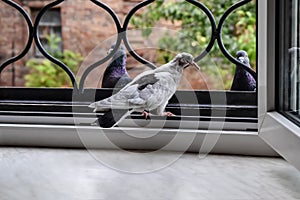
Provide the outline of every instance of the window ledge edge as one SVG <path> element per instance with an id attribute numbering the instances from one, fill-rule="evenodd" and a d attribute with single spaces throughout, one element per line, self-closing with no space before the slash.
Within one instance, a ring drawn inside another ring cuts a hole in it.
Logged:
<path id="1" fill-rule="evenodd" d="M 279 113 L 274 111 L 272 112 L 267 112 L 263 121 L 261 127 L 259 131 L 259 137 L 261 138 L 268 144 L 273 148 L 284 158 L 293 165 L 300 171 L 300 160 L 297 152 L 300 152 L 300 128 L 295 124 Z"/>

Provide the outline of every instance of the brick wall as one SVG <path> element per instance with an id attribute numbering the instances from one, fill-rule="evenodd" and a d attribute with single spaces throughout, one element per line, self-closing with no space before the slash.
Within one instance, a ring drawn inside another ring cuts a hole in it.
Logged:
<path id="1" fill-rule="evenodd" d="M 102 48 L 103 50 L 97 54 L 96 50 L 108 39 L 117 33 L 115 25 L 111 17 L 103 9 L 98 7 L 90 1 L 82 0 L 67 0 L 59 5 L 61 11 L 63 48 L 75 51 L 80 53 L 85 57 L 87 57 L 85 64 L 87 66 L 98 60 L 105 55 L 110 45 L 109 42 L 105 42 L 106 46 Z M 24 48 L 27 38 L 27 30 L 25 21 L 16 10 L 2 2 L 0 2 L 0 26 L 2 27 L 0 30 L 0 62 L 3 63 L 4 61 L 12 56 L 12 52 L 18 53 Z M 110 0 L 103 1 L 115 11 L 122 22 L 126 14 L 136 3 L 140 2 L 140 0 L 124 0 L 120 1 Z M 32 47 L 29 54 L 23 59 L 14 64 L 15 72 L 15 86 L 24 86 L 24 76 L 27 72 L 25 65 L 26 61 L 33 56 L 34 49 Z M 31 10 L 38 9 L 53 1 L 27 0 L 20 1 L 15 1 L 24 7 L 32 17 L 33 22 L 34 20 Z M 13 86 L 12 76 L 12 66 L 8 66 L 2 73 L 0 83 L 1 86 Z M 94 75 L 98 76 L 99 72 L 95 72 Z M 92 53 L 92 56 L 87 56 Z"/>
<path id="2" fill-rule="evenodd" d="M 27 40 L 28 34 L 27 36 L 27 31 L 25 27 L 25 21 L 16 10 L 12 8 L 1 2 L 0 5 L 0 28 L 1 26 L 0 33 L 0 62 L 3 63 L 7 59 L 11 57 L 15 54 L 15 55 L 20 53 L 24 47 L 25 43 L 24 41 Z M 10 66 L 5 69 L 1 75 L 0 84 L 9 86 L 14 84 L 20 86 L 24 85 L 24 81 L 21 75 L 27 71 L 23 66 L 24 61 L 19 61 L 15 63 L 14 62 L 14 66 Z M 15 68 L 15 78 L 14 82 L 12 79 L 13 75 L 12 74 L 13 68 Z"/>
<path id="3" fill-rule="evenodd" d="M 109 47 L 115 40 L 115 36 L 117 32 L 115 25 L 111 17 L 103 9 L 96 6 L 91 1 L 83 0 L 67 0 L 59 5 L 61 11 L 62 29 L 63 48 L 81 53 L 85 58 L 78 72 L 79 77 L 85 69 L 93 63 L 104 57 Z M 7 58 L 11 57 L 13 49 L 12 44 L 14 40 L 14 52 L 19 52 L 24 48 L 27 37 L 27 30 L 24 19 L 20 15 L 15 9 L 9 7 L 1 1 L 0 4 L 0 35 L 0 60 L 1 64 Z M 24 59 L 14 64 L 15 70 L 15 81 L 12 80 L 13 75 L 12 70 L 12 66 L 7 67 L 1 75 L 0 86 L 10 86 L 14 84 L 16 86 L 24 86 L 24 76 L 27 72 L 25 65 L 26 61 L 33 56 L 34 49 L 32 47 L 29 53 Z M 123 0 L 119 1 L 113 0 L 103 0 L 103 2 L 110 6 L 117 14 L 122 24 L 126 15 L 140 0 Z M 86 82 L 86 87 L 100 87 L 101 77 L 106 65 L 105 63 L 91 73 Z M 29 0 L 17 1 L 32 15 L 31 10 L 35 9 L 39 9 L 52 1 Z M 128 69 L 131 76 L 133 77 L 147 69 L 142 65 L 129 56 L 128 63 Z M 148 45 L 140 35 L 138 31 L 128 32 L 132 46 L 138 48 L 142 48 Z M 200 77 L 195 75 L 193 70 L 188 70 L 185 74 L 193 79 L 192 86 L 195 88 L 205 88 L 206 84 Z M 156 50 L 139 50 L 138 53 L 147 59 L 152 60 L 156 57 Z M 188 84 L 183 82 L 180 88 L 189 88 Z"/>

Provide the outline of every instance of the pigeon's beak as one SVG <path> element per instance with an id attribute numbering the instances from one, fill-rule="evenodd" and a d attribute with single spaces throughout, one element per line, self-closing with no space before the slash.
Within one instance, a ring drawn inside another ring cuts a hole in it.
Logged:
<path id="1" fill-rule="evenodd" d="M 198 66 L 196 62 L 193 62 L 189 65 L 193 66 L 198 70 L 200 70 L 200 67 Z"/>
<path id="2" fill-rule="evenodd" d="M 238 58 L 239 61 L 243 63 L 245 60 L 246 59 L 242 56 Z"/>

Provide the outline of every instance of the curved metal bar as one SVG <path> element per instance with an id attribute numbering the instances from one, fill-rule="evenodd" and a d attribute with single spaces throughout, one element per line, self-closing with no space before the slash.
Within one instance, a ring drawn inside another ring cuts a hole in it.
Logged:
<path id="1" fill-rule="evenodd" d="M 84 72 L 80 79 L 79 88 L 79 89 L 82 93 L 84 90 L 84 84 L 87 77 L 92 70 L 108 61 L 109 59 L 113 57 L 113 56 L 117 51 L 121 43 L 121 39 L 118 35 L 118 38 L 114 49 L 105 57 L 99 61 L 98 61 L 87 68 Z"/>
<path id="2" fill-rule="evenodd" d="M 120 21 L 117 15 L 109 6 L 104 3 L 101 2 L 97 0 L 91 0 L 92 3 L 93 1 L 93 3 L 107 11 L 111 16 L 113 19 L 116 25 L 118 33 L 122 32 L 122 29 Z"/>
<path id="3" fill-rule="evenodd" d="M 136 60 L 145 65 L 151 68 L 151 69 L 155 69 L 156 67 L 156 65 L 138 55 L 133 49 L 130 44 L 128 40 L 127 33 L 128 23 L 129 25 L 130 20 L 135 13 L 137 11 L 143 7 L 144 7 L 154 2 L 156 0 L 147 0 L 138 4 L 131 10 L 130 11 L 126 17 L 123 24 L 123 33 L 125 34 L 122 34 L 124 43 L 129 52 Z"/>
<path id="4" fill-rule="evenodd" d="M 116 13 L 107 5 L 97 0 L 90 0 L 91 2 L 105 10 L 113 18 L 118 33 L 115 47 L 112 52 L 102 59 L 93 64 L 86 69 L 81 77 L 79 84 L 77 84 L 75 75 L 65 64 L 48 53 L 44 48 L 40 40 L 38 30 L 40 21 L 45 13 L 51 8 L 65 1 L 63 0 L 56 0 L 42 8 L 36 17 L 34 25 L 32 22 L 27 12 L 18 4 L 10 0 L 1 0 L 5 3 L 18 10 L 22 14 L 26 21 L 28 28 L 28 39 L 25 47 L 19 55 L 10 58 L 0 65 L 0 73 L 10 64 L 24 57 L 28 52 L 32 44 L 33 40 L 35 40 L 37 47 L 43 55 L 53 63 L 57 65 L 67 73 L 72 82 L 73 86 L 76 91 L 84 91 L 84 84 L 86 79 L 93 69 L 106 62 L 114 55 L 121 44 L 123 39 L 125 46 L 131 55 L 139 62 L 153 69 L 157 68 L 154 64 L 138 55 L 132 47 L 128 39 L 127 33 L 130 20 L 138 10 L 154 2 L 156 0 L 147 0 L 143 1 L 130 10 L 124 21 L 123 26 L 121 23 Z M 221 18 L 218 24 L 217 24 L 214 16 L 210 10 L 202 3 L 196 0 L 184 0 L 202 10 L 208 18 L 211 26 L 211 35 L 210 40 L 207 46 L 199 56 L 195 57 L 194 61 L 198 61 L 205 57 L 212 49 L 216 41 L 223 55 L 232 63 L 240 65 L 256 79 L 258 78 L 256 72 L 241 62 L 229 53 L 224 44 L 222 38 L 222 29 L 228 16 L 238 8 L 252 1 L 253 0 L 242 0 L 236 3 L 226 10 L 226 11 Z"/>
<path id="5" fill-rule="evenodd" d="M 194 5 L 202 10 L 206 15 L 209 19 L 211 26 L 211 30 L 212 30 L 211 34 L 211 38 L 210 41 L 204 51 L 198 56 L 193 60 L 196 62 L 197 62 L 206 56 L 211 50 L 214 45 L 216 38 L 216 34 L 217 26 L 216 21 L 212 13 L 203 3 L 193 0 L 185 0 L 188 2 Z"/>
<path id="6" fill-rule="evenodd" d="M 84 90 L 84 84 L 87 77 L 90 73 L 93 70 L 100 65 L 101 65 L 106 62 L 111 58 L 112 58 L 118 49 L 121 43 L 122 37 L 121 38 L 122 30 L 122 29 L 120 21 L 117 15 L 110 7 L 103 3 L 98 1 L 99 0 L 91 0 L 93 3 L 102 8 L 110 14 L 114 21 L 115 22 L 118 34 L 117 41 L 115 47 L 107 56 L 88 67 L 84 72 L 80 79 L 79 88 L 79 89 L 82 93 Z"/>
<path id="7" fill-rule="evenodd" d="M 74 74 L 64 63 L 50 55 L 44 48 L 39 38 L 38 29 L 40 21 L 43 15 L 51 8 L 63 2 L 65 0 L 57 0 L 51 3 L 50 3 L 41 9 L 39 13 L 37 14 L 34 25 L 34 37 L 36 44 L 36 45 L 42 54 L 53 63 L 57 65 L 65 71 L 71 80 L 72 83 L 75 90 L 79 89 L 78 88 L 75 76 Z"/>
<path id="8" fill-rule="evenodd" d="M 219 35 L 217 36 L 218 45 L 220 49 L 224 55 L 226 57 L 233 63 L 237 65 L 238 64 L 240 65 L 248 72 L 257 80 L 257 75 L 255 71 L 243 63 L 239 61 L 230 54 L 226 48 L 223 42 L 222 37 L 222 28 L 224 24 L 225 21 L 230 14 L 238 8 L 252 1 L 253 0 L 243 0 L 233 5 L 224 13 L 219 22 L 217 31 Z"/>
<path id="9" fill-rule="evenodd" d="M 24 57 L 28 52 L 32 44 L 33 38 L 33 24 L 28 14 L 21 6 L 14 2 L 10 0 L 2 0 L 2 1 L 18 10 L 22 15 L 25 19 L 28 27 L 28 36 L 27 43 L 25 47 L 22 52 L 14 57 L 10 58 L 3 63 L 0 67 L 0 73 L 2 72 L 4 68 L 8 66 L 10 64 Z"/>

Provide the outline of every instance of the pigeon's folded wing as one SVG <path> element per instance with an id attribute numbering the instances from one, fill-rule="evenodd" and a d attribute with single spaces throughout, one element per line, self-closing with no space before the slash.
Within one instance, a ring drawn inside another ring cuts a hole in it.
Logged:
<path id="1" fill-rule="evenodd" d="M 94 108 L 94 112 L 99 111 L 106 111 L 110 109 L 130 109 L 133 107 L 130 105 L 128 100 L 132 98 L 136 98 L 139 94 L 137 92 L 137 85 L 132 85 L 121 90 L 120 91 L 108 98 L 96 102 L 89 105 L 90 108 Z"/>
<path id="2" fill-rule="evenodd" d="M 140 102 L 144 101 L 144 109 L 148 110 L 149 111 L 155 109 L 160 106 L 166 104 L 166 103 L 176 90 L 176 85 L 170 73 L 166 72 L 155 72 L 142 77 L 141 78 L 136 80 L 133 84 L 135 83 L 138 84 L 138 96 L 128 100 L 133 104 L 140 104 Z"/>
<path id="3" fill-rule="evenodd" d="M 176 89 L 176 85 L 172 79 L 173 78 L 167 78 L 166 74 L 161 72 L 159 73 L 152 73 L 146 72 L 137 77 L 131 82 L 118 92 L 110 97 L 94 103 L 89 106 L 90 108 L 94 108 L 94 112 L 99 111 L 105 111 L 111 109 L 147 109 L 151 110 L 156 108 L 169 99 L 172 94 Z"/>

